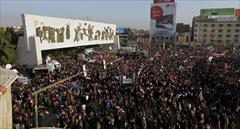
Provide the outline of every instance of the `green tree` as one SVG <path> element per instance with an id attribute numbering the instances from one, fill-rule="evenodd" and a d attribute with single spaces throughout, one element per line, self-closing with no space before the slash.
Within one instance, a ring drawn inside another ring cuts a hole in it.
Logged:
<path id="1" fill-rule="evenodd" d="M 6 33 L 11 35 L 10 36 L 9 38 L 11 39 L 7 40 L 11 42 L 10 43 L 16 46 L 17 46 L 19 36 L 23 36 L 23 29 L 17 30 L 19 29 L 16 30 L 12 27 L 7 27 L 6 29 Z"/>
<path id="2" fill-rule="evenodd" d="M 11 44 L 12 39 L 11 41 L 12 36 L 11 33 L 5 31 L 3 27 L 2 29 L 0 26 L 0 64 L 14 63 L 12 62 L 14 62 L 16 58 L 16 54 L 15 45 L 13 44 Z"/>

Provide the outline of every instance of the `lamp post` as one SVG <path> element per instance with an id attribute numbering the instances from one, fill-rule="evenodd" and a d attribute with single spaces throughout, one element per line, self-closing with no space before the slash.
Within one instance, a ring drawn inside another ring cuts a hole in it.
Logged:
<path id="1" fill-rule="evenodd" d="M 38 95 L 39 94 L 35 94 L 35 126 L 38 127 L 38 105 L 37 107 L 38 103 L 38 97 L 37 99 Z"/>
<path id="2" fill-rule="evenodd" d="M 35 127 L 38 127 L 38 123 L 39 125 L 38 120 L 38 94 L 42 92 L 47 90 L 48 89 L 55 87 L 59 84 L 60 84 L 66 81 L 78 76 L 82 74 L 84 72 L 81 72 L 77 74 L 69 77 L 60 81 L 57 82 L 41 89 L 37 91 L 32 93 L 33 96 L 35 96 Z"/>

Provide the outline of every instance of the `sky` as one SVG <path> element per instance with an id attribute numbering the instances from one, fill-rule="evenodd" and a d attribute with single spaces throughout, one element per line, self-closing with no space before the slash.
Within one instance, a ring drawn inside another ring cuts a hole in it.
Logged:
<path id="1" fill-rule="evenodd" d="M 0 26 L 21 26 L 22 24 L 21 14 L 24 13 L 39 15 L 48 16 L 60 17 L 67 18 L 73 18 L 77 19 L 95 21 L 115 24 L 119 27 L 127 27 L 139 29 L 149 29 L 150 23 L 150 9 L 152 0 L 78 0 L 80 1 L 74 0 L 0 0 Z M 200 9 L 205 8 L 240 8 L 240 0 L 176 0 L 177 4 L 177 15 L 176 19 L 178 23 L 182 23 L 191 24 L 193 17 L 200 14 Z"/>

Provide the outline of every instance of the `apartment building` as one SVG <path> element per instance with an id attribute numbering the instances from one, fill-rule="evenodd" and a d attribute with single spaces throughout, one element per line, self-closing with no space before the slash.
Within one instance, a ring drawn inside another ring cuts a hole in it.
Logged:
<path id="1" fill-rule="evenodd" d="M 206 16 L 201 15 L 193 18 L 192 26 L 193 40 L 196 44 L 207 45 L 221 45 L 219 44 L 226 46 L 240 46 L 240 17 L 232 15 L 227 15 L 223 16 L 219 15 L 212 15 Z"/>

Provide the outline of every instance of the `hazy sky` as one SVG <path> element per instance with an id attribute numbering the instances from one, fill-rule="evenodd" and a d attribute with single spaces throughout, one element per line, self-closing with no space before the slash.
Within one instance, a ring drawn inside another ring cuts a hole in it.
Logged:
<path id="1" fill-rule="evenodd" d="M 153 0 L 78 0 L 80 1 L 74 0 L 24 0 L 0 0 L 0 26 L 22 26 L 22 20 L 20 14 L 25 13 L 40 15 L 49 16 L 61 17 L 66 18 L 74 18 L 86 20 L 88 16 L 89 20 L 116 24 L 118 28 L 119 27 L 128 27 L 142 29 L 149 29 L 150 19 L 150 7 Z M 201 8 L 223 8 L 227 7 L 240 8 L 240 0 L 176 0 L 177 4 L 177 22 L 191 23 L 193 16 L 199 15 Z"/>

